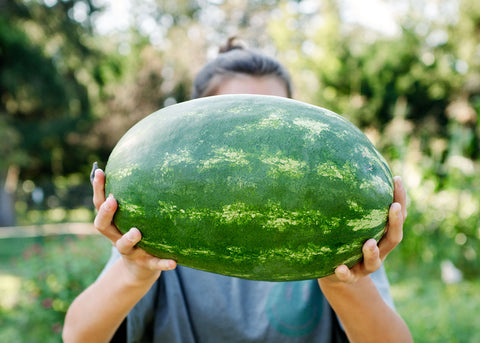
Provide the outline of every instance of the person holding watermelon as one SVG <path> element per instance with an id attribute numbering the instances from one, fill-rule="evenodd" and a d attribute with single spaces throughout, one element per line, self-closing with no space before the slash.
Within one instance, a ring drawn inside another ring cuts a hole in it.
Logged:
<path id="1" fill-rule="evenodd" d="M 98 169 L 93 171 L 92 183 L 94 192 L 93 200 L 98 212 L 94 223 L 97 230 L 113 242 L 112 257 L 97 281 L 76 298 L 67 312 L 63 334 L 64 342 L 349 342 L 411 342 L 412 338 L 407 325 L 396 312 L 389 291 L 389 286 L 382 264 L 385 258 L 402 240 L 404 221 L 407 215 L 405 190 L 399 177 L 394 177 L 394 201 L 390 208 L 386 233 L 380 241 L 368 240 L 363 247 L 363 260 L 351 268 L 344 265 L 337 267 L 334 274 L 320 279 L 290 282 L 268 282 L 240 279 L 179 266 L 172 260 L 160 259 L 135 246 L 141 239 L 140 230 L 133 228 L 123 236 L 112 222 L 118 204 L 112 195 L 105 196 L 105 173 Z M 289 75 L 285 68 L 272 58 L 245 48 L 230 39 L 217 58 L 205 66 L 195 78 L 192 98 L 225 94 L 258 94 L 292 97 L 292 89 Z"/>

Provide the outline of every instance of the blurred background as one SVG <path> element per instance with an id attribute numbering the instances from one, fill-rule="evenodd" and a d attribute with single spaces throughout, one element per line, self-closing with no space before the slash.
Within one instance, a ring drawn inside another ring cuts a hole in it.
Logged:
<path id="1" fill-rule="evenodd" d="M 110 242 L 94 234 L 91 223 L 94 217 L 88 174 L 95 160 L 103 168 L 115 143 L 134 123 L 157 109 L 189 99 L 192 78 L 202 65 L 217 54 L 218 47 L 234 34 L 250 46 L 278 58 L 290 70 L 294 83 L 294 98 L 341 113 L 364 131 L 386 158 L 394 174 L 402 176 L 410 198 L 403 243 L 388 257 L 386 265 L 398 311 L 408 323 L 416 342 L 480 342 L 480 304 L 480 129 L 480 2 L 476 0 L 250 0 L 116 0 L 0 0 L 0 340 L 19 342 L 60 342 L 64 314 L 73 298 L 94 280 L 108 258 Z"/>

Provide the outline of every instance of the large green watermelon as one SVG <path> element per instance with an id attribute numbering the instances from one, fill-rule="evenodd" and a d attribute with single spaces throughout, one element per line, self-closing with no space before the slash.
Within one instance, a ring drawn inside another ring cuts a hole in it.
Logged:
<path id="1" fill-rule="evenodd" d="M 276 281 L 316 278 L 330 275 L 339 264 L 351 266 L 362 259 L 362 246 L 368 238 L 380 239 L 384 231 L 389 207 L 393 200 L 393 179 L 387 163 L 363 133 L 344 118 L 328 110 L 286 98 L 256 95 L 222 95 L 189 101 L 165 108 L 150 115 L 131 128 L 118 143 L 109 157 L 106 169 L 106 192 L 114 195 L 120 205 L 113 220 L 122 233 L 136 226 L 144 236 L 138 246 L 158 257 L 175 259 L 179 264 L 211 272 L 251 279 Z"/>

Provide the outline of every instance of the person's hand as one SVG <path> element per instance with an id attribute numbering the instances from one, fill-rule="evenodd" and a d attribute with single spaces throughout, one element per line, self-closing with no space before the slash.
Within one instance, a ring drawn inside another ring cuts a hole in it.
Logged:
<path id="1" fill-rule="evenodd" d="M 394 177 L 394 201 L 389 209 L 388 221 L 384 235 L 378 244 L 374 238 L 366 241 L 362 248 L 363 256 L 363 260 L 349 269 L 346 265 L 340 265 L 335 270 L 335 274 L 326 277 L 321 279 L 332 281 L 341 282 L 352 284 L 358 280 L 374 272 L 379 269 L 386 257 L 401 241 L 403 237 L 403 224 L 407 216 L 406 203 L 406 192 L 404 188 L 400 176 Z"/>
<path id="2" fill-rule="evenodd" d="M 123 257 L 124 261 L 134 280 L 139 281 L 152 278 L 158 278 L 161 271 L 170 270 L 176 268 L 176 262 L 173 260 L 157 258 L 149 254 L 142 249 L 134 246 L 141 240 L 141 234 L 139 230 L 135 228 L 131 228 L 128 232 L 123 235 L 118 230 L 113 222 L 113 217 L 117 207 L 117 203 L 113 195 L 105 196 L 105 174 L 100 168 L 93 171 L 92 179 L 93 195 L 93 203 L 98 211 L 94 223 L 96 229 L 110 240 Z"/>

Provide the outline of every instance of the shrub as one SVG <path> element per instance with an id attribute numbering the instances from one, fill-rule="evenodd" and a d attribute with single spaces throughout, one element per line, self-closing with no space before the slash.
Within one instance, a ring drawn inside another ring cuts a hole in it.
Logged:
<path id="1" fill-rule="evenodd" d="M 98 236 L 91 237 L 75 237 L 49 238 L 45 239 L 44 244 L 36 244 L 29 246 L 15 262 L 17 269 L 16 273 L 23 279 L 17 304 L 7 313 L 0 313 L 0 335 L 5 341 L 26 342 L 61 342 L 61 334 L 65 314 L 70 304 L 76 296 L 91 284 L 95 280 L 108 258 L 110 252 L 108 240 Z"/>

